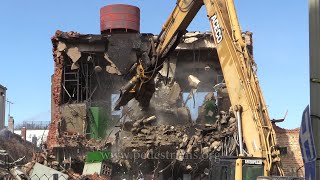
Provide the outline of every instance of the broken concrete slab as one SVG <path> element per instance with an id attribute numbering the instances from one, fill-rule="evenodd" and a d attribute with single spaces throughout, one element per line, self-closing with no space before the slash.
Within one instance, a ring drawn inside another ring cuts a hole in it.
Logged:
<path id="1" fill-rule="evenodd" d="M 173 83 L 175 84 L 173 84 L 169 93 L 169 104 L 173 105 L 173 104 L 177 103 L 177 102 L 181 97 L 181 88 L 179 84 L 175 82 Z"/>
<path id="2" fill-rule="evenodd" d="M 81 53 L 78 48 L 79 47 L 72 47 L 67 50 L 67 55 L 70 57 L 74 64 L 76 62 L 80 59 L 81 56 Z"/>
<path id="3" fill-rule="evenodd" d="M 76 70 L 80 68 L 79 64 L 76 62 L 74 63 L 72 63 L 71 68 L 71 70 Z"/>
<path id="4" fill-rule="evenodd" d="M 186 107 L 181 107 L 177 109 L 178 121 L 183 122 L 187 123 L 186 124 L 191 122 L 192 121 L 191 116 L 190 110 Z"/>
<path id="5" fill-rule="evenodd" d="M 86 120 L 87 116 L 86 105 L 87 104 L 81 103 L 77 104 L 68 104 L 61 106 L 61 115 L 63 122 L 61 127 L 63 130 L 67 130 L 69 132 L 74 132 L 79 134 L 84 135 L 86 130 Z"/>
<path id="6" fill-rule="evenodd" d="M 56 170 L 41 164 L 37 163 L 36 162 L 30 171 L 29 175 L 31 180 L 47 179 L 52 180 L 54 179 L 54 176 L 56 176 L 60 179 L 68 179 L 69 177 L 68 175 L 60 172 Z"/>
<path id="7" fill-rule="evenodd" d="M 117 74 L 120 72 L 115 68 L 117 67 L 110 66 L 106 66 L 106 71 L 111 74 Z"/>
<path id="8" fill-rule="evenodd" d="M 192 75 L 189 75 L 188 78 L 189 85 L 194 89 L 198 89 L 197 88 L 200 82 L 200 80 L 196 77 Z"/>
<path id="9" fill-rule="evenodd" d="M 65 43 L 60 41 L 58 43 L 57 50 L 60 52 L 64 51 L 67 47 Z"/>
<path id="10" fill-rule="evenodd" d="M 170 78 L 174 78 L 175 77 L 175 73 L 176 69 L 177 58 L 170 58 L 170 60 L 164 63 L 163 66 L 163 68 L 158 72 L 162 75 L 161 76 Z"/>

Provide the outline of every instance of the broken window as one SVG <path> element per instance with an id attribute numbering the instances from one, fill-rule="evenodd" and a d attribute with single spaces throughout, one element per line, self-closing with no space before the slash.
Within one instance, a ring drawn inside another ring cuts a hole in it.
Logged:
<path id="1" fill-rule="evenodd" d="M 284 156 L 288 154 L 287 149 L 287 147 L 279 147 L 280 153 L 283 157 Z"/>

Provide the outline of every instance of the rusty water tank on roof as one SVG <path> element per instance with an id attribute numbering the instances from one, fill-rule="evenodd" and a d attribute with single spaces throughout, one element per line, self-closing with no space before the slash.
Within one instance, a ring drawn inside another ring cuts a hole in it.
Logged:
<path id="1" fill-rule="evenodd" d="M 109 5 L 105 6 L 100 9 L 100 25 L 101 33 L 106 33 L 125 32 L 140 32 L 140 9 L 137 7 L 129 5 L 123 4 L 112 4 L 114 5 Z"/>

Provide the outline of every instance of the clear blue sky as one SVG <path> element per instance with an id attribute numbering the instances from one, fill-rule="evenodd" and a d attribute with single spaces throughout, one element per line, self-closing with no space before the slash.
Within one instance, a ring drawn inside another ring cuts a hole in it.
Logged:
<path id="1" fill-rule="evenodd" d="M 56 0 L 52 1 L 36 0 L 25 1 L 21 0 L 8 0 L 2 2 L 0 6 L 0 32 L 1 36 L 0 51 L 0 83 L 8 88 L 7 98 L 15 103 L 11 109 L 11 113 L 15 118 L 16 122 L 21 122 L 25 120 L 50 120 L 50 77 L 53 72 L 52 46 L 50 39 L 56 30 L 71 31 L 99 34 L 99 8 L 105 5 L 117 3 L 124 3 L 138 6 L 141 10 L 141 32 L 148 32 L 156 34 L 160 31 L 162 25 L 175 5 L 175 0 L 110 0 L 106 1 L 98 0 Z M 286 121 L 280 125 L 287 128 L 294 128 L 300 126 L 301 116 L 303 110 L 309 102 L 308 67 L 308 6 L 307 1 L 277 0 L 262 1 L 250 0 L 243 1 L 235 0 L 237 10 L 241 26 L 243 31 L 249 30 L 254 33 L 254 53 L 256 62 L 258 66 L 258 73 L 261 85 L 271 118 L 282 118 L 288 109 L 288 115 Z M 210 30 L 204 9 L 202 10 L 187 30 L 192 31 L 206 31 Z"/>

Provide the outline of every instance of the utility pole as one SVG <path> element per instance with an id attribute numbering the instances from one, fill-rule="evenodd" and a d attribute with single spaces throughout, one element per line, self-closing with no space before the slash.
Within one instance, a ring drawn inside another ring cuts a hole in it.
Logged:
<path id="1" fill-rule="evenodd" d="M 316 152 L 317 157 L 315 171 L 316 169 L 316 179 L 320 179 L 320 130 L 319 132 L 320 126 L 320 97 L 319 99 L 320 91 L 320 46 L 320 0 L 309 0 L 309 37 L 310 59 L 310 110 L 312 130 Z"/>
<path id="2" fill-rule="evenodd" d="M 7 99 L 6 101 L 8 104 L 8 117 L 9 119 L 11 115 L 10 114 L 10 108 L 12 104 L 15 104 Z"/>

